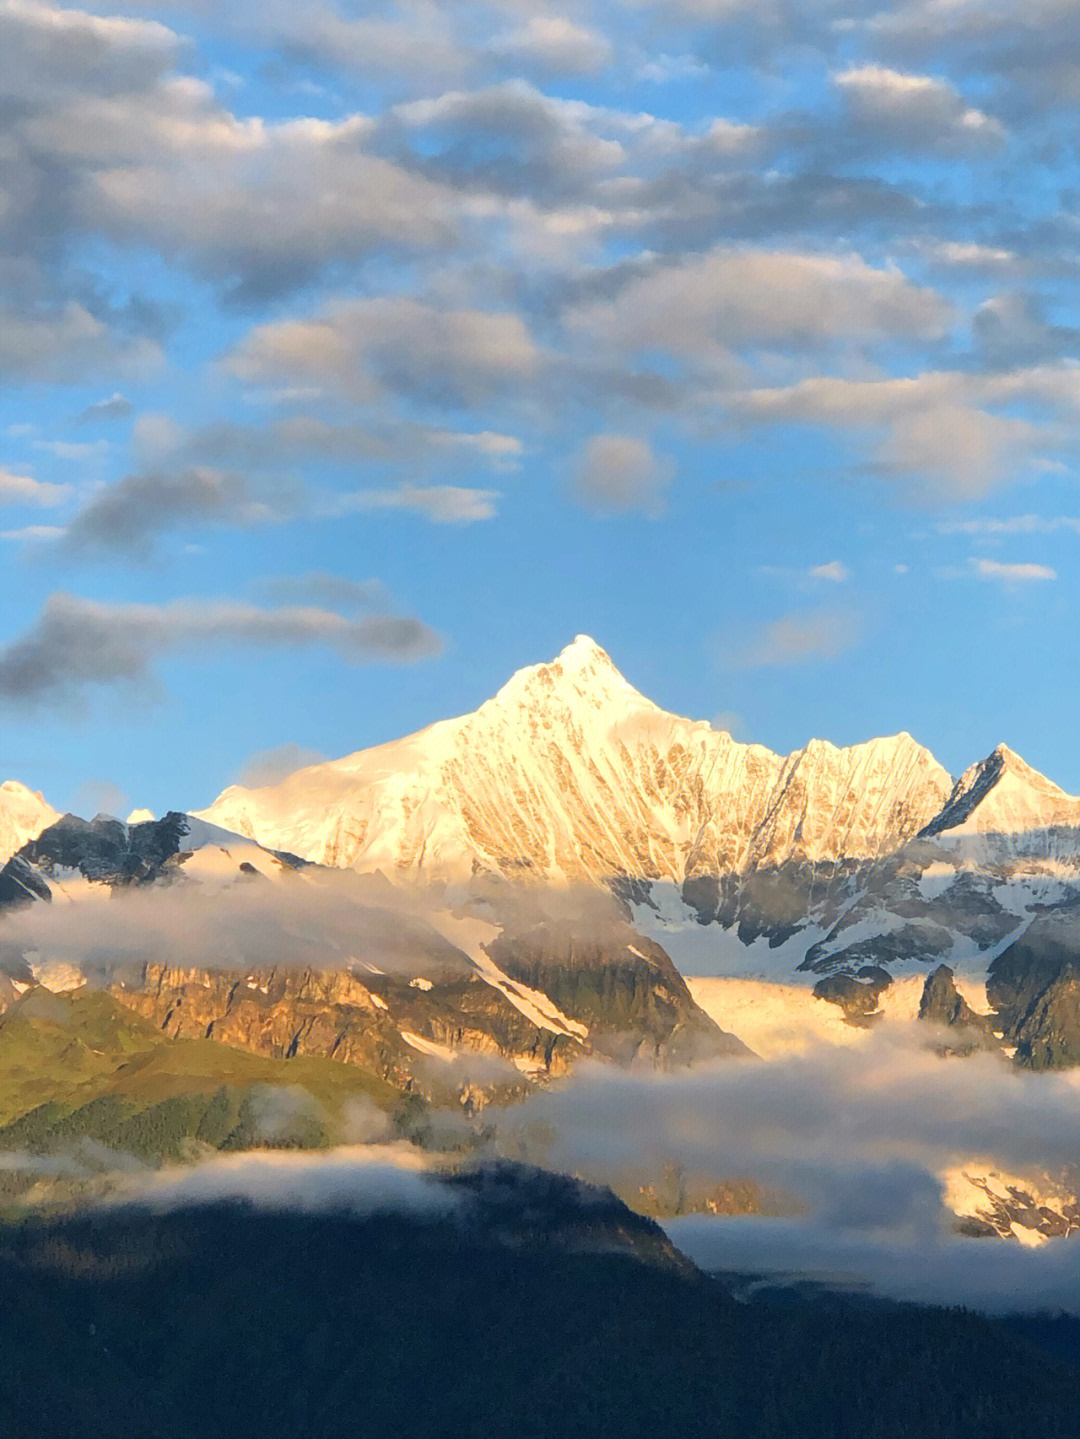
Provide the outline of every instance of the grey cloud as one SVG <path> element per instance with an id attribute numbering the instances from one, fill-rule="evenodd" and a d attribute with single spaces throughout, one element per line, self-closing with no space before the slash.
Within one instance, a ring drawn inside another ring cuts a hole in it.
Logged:
<path id="1" fill-rule="evenodd" d="M 313 318 L 274 322 L 253 329 L 226 359 L 227 367 L 242 380 L 260 383 L 287 381 L 309 382 L 365 401 L 387 392 L 444 405 L 468 408 L 514 388 L 538 374 L 543 358 L 523 319 L 514 312 L 445 308 L 403 296 L 333 302 Z"/>
<path id="2" fill-rule="evenodd" d="M 994 152 L 1005 140 L 1005 128 L 992 117 L 966 103 L 953 86 L 935 77 L 899 72 L 880 65 L 871 64 L 854 67 L 834 75 L 833 80 L 844 99 L 852 120 L 859 128 L 858 143 L 863 146 L 870 140 L 895 152 L 919 154 L 976 155 Z"/>
<path id="3" fill-rule="evenodd" d="M 314 571 L 295 576 L 279 576 L 260 581 L 255 587 L 260 595 L 273 601 L 291 604 L 313 603 L 341 610 L 364 610 L 384 606 L 387 592 L 381 582 L 373 579 L 360 581 L 321 571 Z"/>
<path id="4" fill-rule="evenodd" d="M 973 316 L 972 325 L 976 349 L 986 363 L 992 367 L 1013 368 L 1080 355 L 1080 328 L 1052 324 L 1045 318 L 1040 300 L 1031 294 L 1017 292 L 994 297 L 980 305 Z"/>
<path id="5" fill-rule="evenodd" d="M 992 1055 L 960 1061 L 941 1059 L 921 1024 L 877 1030 L 856 1046 L 822 1046 L 803 1055 L 703 1068 L 660 1076 L 588 1069 L 528 1100 L 520 1111 L 492 1114 L 499 1148 L 577 1172 L 592 1180 L 632 1188 L 674 1165 L 696 1182 L 751 1178 L 802 1211 L 797 1220 L 743 1218 L 727 1221 L 704 1217 L 672 1222 L 672 1232 L 697 1260 L 733 1268 L 865 1277 L 901 1297 L 998 1305 L 1007 1294 L 1006 1273 L 1015 1281 L 1027 1271 L 1041 1284 L 1020 1302 L 1038 1308 L 1051 1290 L 1077 1305 L 1077 1250 L 1073 1241 L 1052 1242 L 1041 1256 L 1006 1243 L 961 1241 L 954 1235 L 955 1215 L 943 1205 L 943 1176 L 959 1168 L 976 1173 L 999 1169 L 1020 1177 L 1055 1176 L 1067 1188 L 1076 1180 L 1080 1135 L 1076 1073 L 1022 1074 Z"/>
<path id="6" fill-rule="evenodd" d="M 298 469 L 312 459 L 353 468 L 359 461 L 404 463 L 437 467 L 463 455 L 474 456 L 497 469 L 513 468 L 524 447 L 515 436 L 491 430 L 457 431 L 424 424 L 412 419 L 390 417 L 377 410 L 366 422 L 332 421 L 303 412 L 256 423 L 220 419 L 188 430 L 163 414 L 142 414 L 135 423 L 133 438 L 135 452 L 148 466 L 166 460 L 231 467 L 246 466 L 264 470 Z"/>
<path id="7" fill-rule="evenodd" d="M 414 77 L 422 84 L 458 76 L 470 67 L 473 56 L 456 32 L 455 14 L 424 0 L 402 0 L 390 6 L 367 6 L 364 14 L 351 14 L 332 4 L 307 4 L 301 12 L 291 3 L 272 2 L 238 5 L 231 23 L 263 46 L 279 45 L 286 60 L 306 62 L 363 74 L 385 74 L 399 84 L 404 76 Z"/>
<path id="8" fill-rule="evenodd" d="M 509 195 L 529 195 L 547 202 L 579 196 L 597 180 L 621 165 L 627 154 L 620 140 L 598 133 L 606 113 L 550 97 L 522 80 L 510 80 L 481 90 L 454 92 L 397 107 L 383 119 L 379 141 L 389 155 L 434 177 Z"/>
<path id="9" fill-rule="evenodd" d="M 76 417 L 76 423 L 81 424 L 95 423 L 124 418 L 132 411 L 133 407 L 130 401 L 122 393 L 116 392 L 109 397 L 90 404 Z"/>
<path id="10" fill-rule="evenodd" d="M 220 105 L 205 82 L 173 73 L 182 45 L 172 32 L 152 22 L 92 17 L 43 5 L 8 6 L 0 16 L 4 92 L 18 102 L 5 128 L 7 148 L 0 162 L 0 182 L 12 200 L 4 214 L 0 245 L 32 264 L 61 252 L 67 241 L 88 232 L 124 243 L 145 244 L 251 299 L 294 285 L 330 262 L 363 257 L 378 249 L 400 254 L 417 247 L 453 244 L 457 221 L 450 192 L 371 153 L 364 145 L 372 126 L 358 115 L 335 123 L 304 119 L 275 123 L 239 118 Z"/>
<path id="11" fill-rule="evenodd" d="M 156 473 L 130 475 L 97 492 L 69 522 L 60 545 L 69 555 L 122 554 L 144 559 L 150 555 L 157 534 L 189 524 L 224 524 L 245 528 L 283 518 L 287 511 L 253 495 L 251 486 L 244 478 L 199 467 L 178 474 Z"/>
<path id="12" fill-rule="evenodd" d="M 1080 98 L 1080 64 L 1075 55 L 1075 8 L 1071 0 L 1033 0 L 1019 16 L 1015 7 L 999 0 L 962 0 L 946 7 L 931 0 L 910 0 L 902 5 L 874 10 L 860 27 L 876 47 L 883 46 L 897 54 L 921 60 L 933 53 L 945 53 L 952 68 L 985 73 L 1017 114 L 1036 114 Z"/>
<path id="13" fill-rule="evenodd" d="M 664 1226 L 674 1243 L 702 1268 L 776 1276 L 781 1283 L 803 1275 L 832 1283 L 841 1288 L 869 1286 L 875 1293 L 898 1301 L 961 1306 L 995 1314 L 1064 1310 L 1076 1314 L 1080 1289 L 1080 1238 L 1057 1240 L 1036 1251 L 1017 1244 L 921 1234 L 916 1238 L 840 1233 L 830 1226 L 797 1220 L 744 1217 L 728 1220 L 697 1216 L 666 1221 Z"/>
<path id="14" fill-rule="evenodd" d="M 121 96 L 144 88 L 148 77 L 165 75 L 179 57 L 180 40 L 170 29 L 154 21 L 116 16 L 103 17 L 46 4 L 12 3 L 5 5 L 2 19 L 4 44 L 0 47 L 0 89 L 6 99 L 55 99 L 60 91 L 79 93 L 91 87 L 104 95 Z"/>
<path id="15" fill-rule="evenodd" d="M 285 873 L 280 880 L 248 884 L 236 869 L 236 883 L 206 885 L 186 878 L 182 866 L 174 884 L 112 891 L 107 887 L 82 897 L 77 905 L 35 905 L 4 916 L 9 952 L 36 951 L 43 963 L 72 966 L 91 984 L 107 984 L 139 977 L 149 959 L 183 970 L 198 967 L 229 975 L 278 970 L 344 974 L 357 965 L 373 964 L 379 972 L 401 978 L 457 976 L 472 972 L 469 960 L 425 921 L 423 899 L 397 890 L 387 881 L 346 872 L 309 869 Z"/>
<path id="16" fill-rule="evenodd" d="M 153 660 L 170 652 L 223 646 L 289 648 L 326 645 L 353 664 L 372 660 L 407 661 L 438 653 L 442 642 L 434 632 L 417 619 L 379 614 L 351 620 L 331 611 L 309 607 L 265 609 L 235 601 L 178 600 L 162 605 L 100 603 L 59 592 L 52 594 L 29 631 L 0 650 L 0 699 L 23 705 L 61 703 L 79 698 L 95 687 L 125 686 L 144 690 L 151 684 Z"/>
<path id="17" fill-rule="evenodd" d="M 81 303 L 73 300 L 47 311 L 0 305 L 0 376 L 9 382 L 38 381 L 61 383 L 78 381 L 90 371 L 142 374 L 159 367 L 163 354 L 155 340 L 140 336 L 126 336 L 97 317 Z"/>
<path id="18" fill-rule="evenodd" d="M 577 499 L 590 508 L 612 511 L 638 511 L 655 516 L 662 512 L 664 492 L 674 476 L 674 462 L 669 458 L 655 453 L 647 441 L 637 437 L 614 434 L 597 434 L 587 441 L 578 460 L 574 477 L 574 492 Z"/>

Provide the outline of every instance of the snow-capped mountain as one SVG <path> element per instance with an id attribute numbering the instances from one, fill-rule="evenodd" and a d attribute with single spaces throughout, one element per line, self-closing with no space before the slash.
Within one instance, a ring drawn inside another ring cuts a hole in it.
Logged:
<path id="1" fill-rule="evenodd" d="M 0 867 L 29 840 L 34 838 L 60 816 L 45 800 L 40 792 L 35 792 L 16 780 L 7 780 L 0 784 Z"/>
<path id="2" fill-rule="evenodd" d="M 422 879 L 465 879 L 477 870 L 548 881 L 605 881 L 618 875 L 680 883 L 692 873 L 743 872 L 795 860 L 812 862 L 873 858 L 892 851 L 937 816 L 953 787 L 948 773 L 907 734 L 841 749 L 817 740 L 787 758 L 664 711 L 633 689 L 594 641 L 581 635 L 552 662 L 522 669 L 480 710 L 386 745 L 298 771 L 279 784 L 259 789 L 229 788 L 201 815 L 209 821 L 320 863 Z"/>
<path id="3" fill-rule="evenodd" d="M 214 823 L 327 865 L 382 872 L 398 881 L 465 880 L 484 874 L 555 884 L 608 884 L 629 904 L 636 926 L 663 946 L 683 972 L 823 984 L 823 993 L 855 1016 L 873 1014 L 882 985 L 906 974 L 921 981 L 942 962 L 979 993 L 992 965 L 1048 910 L 1080 899 L 1080 804 L 1002 745 L 956 780 L 906 733 L 841 749 L 816 739 L 787 758 L 661 709 L 631 687 L 595 642 L 581 635 L 552 662 L 523 669 L 473 714 L 439 723 L 402 740 L 303 770 L 272 787 L 227 789 L 202 815 Z M 1046 982 L 1060 1001 L 1057 970 Z"/>

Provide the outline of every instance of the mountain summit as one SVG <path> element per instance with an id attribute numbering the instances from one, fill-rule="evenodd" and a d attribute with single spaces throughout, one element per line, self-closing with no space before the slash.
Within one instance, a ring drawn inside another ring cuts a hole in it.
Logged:
<path id="1" fill-rule="evenodd" d="M 437 724 L 399 741 L 298 771 L 277 785 L 256 789 L 231 786 L 200 816 L 221 826 L 321 863 L 430 879 L 464 879 L 477 870 L 557 882 L 603 880 L 616 874 L 681 882 L 694 871 L 740 871 L 797 860 L 871 859 L 895 848 L 930 823 L 953 792 L 952 778 L 907 733 L 842 749 L 817 740 L 786 758 L 660 708 L 633 688 L 595 641 L 580 635 L 551 662 L 521 669 L 475 713 Z"/>

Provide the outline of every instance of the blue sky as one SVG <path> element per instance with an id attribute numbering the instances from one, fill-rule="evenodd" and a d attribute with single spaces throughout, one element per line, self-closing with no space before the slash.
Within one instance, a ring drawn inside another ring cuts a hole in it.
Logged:
<path id="1" fill-rule="evenodd" d="M 956 773 L 1003 740 L 1072 792 L 1080 791 L 1076 735 L 1080 397 L 1080 77 L 1076 0 L 905 0 L 887 7 L 829 0 L 402 4 L 111 4 L 76 11 L 31 0 L 0 0 L 0 768 L 64 808 L 197 807 L 240 776 L 366 747 L 476 706 L 521 665 L 550 658 L 579 631 L 593 634 L 632 682 L 661 704 L 786 751 L 817 734 L 843 744 L 907 728 Z"/>

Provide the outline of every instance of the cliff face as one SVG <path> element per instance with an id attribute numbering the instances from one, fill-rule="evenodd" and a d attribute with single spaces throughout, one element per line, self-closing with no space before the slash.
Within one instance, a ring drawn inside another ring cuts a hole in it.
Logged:
<path id="1" fill-rule="evenodd" d="M 173 967 L 161 962 L 147 962 L 137 984 L 115 984 L 111 991 L 118 1000 L 172 1036 L 210 1039 L 274 1058 L 320 1055 L 363 1068 L 400 1089 L 417 1091 L 439 1099 L 471 1087 L 464 1063 L 457 1072 L 454 1061 L 482 1055 L 501 1062 L 489 1073 L 492 1083 L 501 1088 L 525 1085 L 525 1076 L 546 1078 L 563 1073 L 585 1050 L 563 1035 L 547 1032 L 531 1022 L 473 971 L 420 985 L 386 975 L 255 969 L 244 975 Z"/>
<path id="2" fill-rule="evenodd" d="M 990 966 L 986 996 L 998 1015 L 998 1026 L 1003 1032 L 1005 1043 L 1016 1047 L 1016 1063 L 1035 1069 L 1058 1068 L 1080 1064 L 1080 905 L 1074 904 L 1035 920 Z"/>

